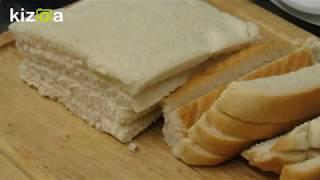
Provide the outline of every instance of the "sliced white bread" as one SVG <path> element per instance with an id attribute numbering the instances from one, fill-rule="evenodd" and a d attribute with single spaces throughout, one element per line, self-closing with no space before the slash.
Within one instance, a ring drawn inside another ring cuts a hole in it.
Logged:
<path id="1" fill-rule="evenodd" d="M 280 138 L 279 137 L 262 143 L 257 144 L 248 150 L 244 151 L 241 155 L 249 161 L 250 165 L 258 167 L 262 170 L 265 171 L 270 171 L 278 173 L 280 173 L 284 165 L 289 164 L 305 161 L 307 157 L 307 152 L 294 151 L 290 152 L 277 152 L 272 150 L 272 149 L 274 145 Z"/>
<path id="2" fill-rule="evenodd" d="M 260 66 L 269 62 L 274 61 L 274 62 L 259 68 L 258 69 L 243 76 L 242 79 L 253 79 L 256 77 L 261 77 L 275 74 L 279 74 L 296 70 L 301 67 L 307 66 L 313 64 L 313 56 L 309 48 L 301 48 L 285 56 L 275 60 L 273 57 L 277 57 L 291 49 L 286 46 L 277 44 L 274 47 L 272 42 L 264 43 L 258 44 L 242 50 L 227 57 L 217 61 L 211 66 L 204 73 L 197 75 L 175 93 L 162 101 L 162 105 L 163 113 L 164 111 L 165 122 L 163 130 L 164 137 L 167 143 L 172 146 L 184 136 L 184 132 L 194 124 L 194 122 L 198 121 L 203 113 L 209 110 L 214 101 L 220 96 L 221 92 L 225 89 L 226 85 L 219 86 L 213 89 L 207 94 L 198 98 L 195 100 L 173 111 L 175 102 L 182 98 L 180 94 L 182 91 L 190 92 L 186 89 L 194 90 L 198 89 L 198 85 L 197 81 L 200 81 L 206 84 L 213 82 L 208 76 L 217 78 L 216 75 L 217 74 L 230 71 L 228 70 L 224 72 L 224 68 L 230 69 L 231 74 L 241 69 L 248 64 L 260 62 Z M 252 69 L 247 69 L 238 75 L 251 71 L 256 66 L 252 66 Z M 226 75 L 225 73 L 220 76 Z"/>
<path id="3" fill-rule="evenodd" d="M 193 143 L 197 144 L 206 151 L 210 152 L 214 155 L 229 156 L 229 159 L 251 143 L 259 139 L 264 138 L 271 137 L 290 128 L 295 126 L 299 121 L 274 125 L 268 123 L 260 125 L 241 121 L 218 111 L 212 104 L 219 96 L 225 87 L 222 86 L 212 90 L 208 95 L 204 96 L 189 104 L 177 109 L 177 110 L 170 113 L 165 116 L 165 125 L 163 130 L 165 139 L 174 149 L 181 145 L 181 140 L 191 138 Z M 309 66 L 314 64 L 313 55 L 310 49 L 301 48 L 287 56 L 276 61 L 242 77 L 243 78 L 253 79 L 255 77 L 261 77 L 281 74 L 293 71 L 303 67 Z M 183 158 L 184 155 L 175 153 L 177 157 Z M 246 128 L 239 128 L 236 124 L 241 125 Z M 256 131 L 249 128 L 259 127 Z M 201 165 L 200 161 L 195 164 L 192 165 Z"/>
<path id="4" fill-rule="evenodd" d="M 13 23 L 10 27 L 10 31 L 14 33 L 19 40 L 28 37 L 35 41 L 48 46 L 77 56 L 92 70 L 107 78 L 124 91 L 131 95 L 135 95 L 148 87 L 194 67 L 204 62 L 212 55 L 240 48 L 257 37 L 259 31 L 257 26 L 252 23 L 244 21 L 221 11 L 204 1 L 192 0 L 168 1 L 157 0 L 140 2 L 111 0 L 105 1 L 97 1 L 83 0 L 69 8 L 60 10 L 64 15 L 65 21 L 61 23 L 48 23 L 44 24 L 40 22 L 30 23 Z M 90 23 L 85 26 L 84 22 Z"/>
<path id="5" fill-rule="evenodd" d="M 238 119 L 229 116 L 221 112 L 215 108 L 211 108 L 205 115 L 210 122 L 212 126 L 214 126 L 222 132 L 223 132 L 231 136 L 236 137 L 247 140 L 253 140 L 269 138 L 273 137 L 276 134 L 278 134 L 285 131 L 296 124 L 292 123 L 294 122 L 282 123 L 254 123 L 242 121 Z M 298 124 L 299 122 L 295 123 Z"/>
<path id="6" fill-rule="evenodd" d="M 232 156 L 238 154 L 244 149 L 249 146 L 251 142 L 247 140 L 235 137 L 230 136 L 227 134 L 225 134 L 217 129 L 206 118 L 206 116 L 202 116 L 202 118 L 193 126 L 189 129 L 187 133 L 188 137 L 192 139 L 192 141 L 198 144 L 205 149 L 210 152 L 214 154 L 226 156 Z"/>
<path id="7" fill-rule="evenodd" d="M 190 139 L 183 139 L 180 143 L 179 141 L 179 146 L 175 146 L 173 149 L 173 154 L 184 162 L 191 165 L 209 165 L 218 164 L 225 161 L 229 159 L 229 157 L 218 155 L 213 154 L 207 151 L 197 144 L 191 141 L 193 140 Z"/>
<path id="8" fill-rule="evenodd" d="M 300 162 L 316 157 L 320 156 L 320 148 L 314 148 L 311 146 L 312 142 L 309 142 L 308 137 L 315 132 L 320 131 L 320 127 L 319 120 L 320 122 L 320 117 L 315 119 L 298 126 L 290 132 L 284 135 L 258 144 L 243 152 L 242 155 L 244 157 L 248 160 L 251 165 L 256 166 L 265 171 L 272 171 L 278 173 L 280 173 L 282 169 L 285 165 L 292 164 Z"/>
<path id="9" fill-rule="evenodd" d="M 258 123 L 281 123 L 304 119 L 311 118 L 320 113 L 319 109 L 320 103 L 319 99 L 320 97 L 320 72 L 320 65 L 314 65 L 314 66 L 301 69 L 301 70 L 283 75 L 257 79 L 248 81 L 242 81 L 231 83 L 227 89 L 221 94 L 220 98 L 216 101 L 216 105 L 219 110 L 233 117 L 236 117 L 244 121 Z"/>

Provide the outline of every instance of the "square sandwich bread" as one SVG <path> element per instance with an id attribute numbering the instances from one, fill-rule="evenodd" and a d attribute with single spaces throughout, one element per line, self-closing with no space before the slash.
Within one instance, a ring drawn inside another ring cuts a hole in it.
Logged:
<path id="1" fill-rule="evenodd" d="M 153 1 L 120 1 L 116 0 L 100 1 L 84 0 L 68 8 L 59 10 L 64 13 L 64 22 L 60 23 L 53 22 L 45 23 L 38 22 L 32 23 L 13 23 L 9 28 L 14 35 L 18 49 L 25 54 L 25 60 L 19 70 L 21 78 L 30 85 L 36 87 L 41 95 L 51 98 L 65 105 L 67 109 L 97 128 L 112 135 L 122 142 L 128 142 L 141 131 L 147 127 L 161 115 L 158 104 L 162 99 L 187 81 L 192 74 L 205 66 L 209 57 L 215 55 L 239 49 L 255 39 L 258 35 L 258 29 L 256 25 L 239 19 L 218 10 L 204 1 L 194 0 L 166 1 L 157 0 Z"/>

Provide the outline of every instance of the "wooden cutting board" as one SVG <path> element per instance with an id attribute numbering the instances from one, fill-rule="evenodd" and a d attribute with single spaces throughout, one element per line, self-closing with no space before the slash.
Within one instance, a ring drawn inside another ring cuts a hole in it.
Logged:
<path id="1" fill-rule="evenodd" d="M 234 179 L 276 179 L 277 175 L 264 173 L 247 165 L 247 162 L 239 157 L 216 167 L 190 167 L 175 159 L 170 153 L 168 146 L 164 143 L 161 133 L 161 123 L 155 124 L 135 139 L 135 143 L 139 145 L 137 153 L 130 153 L 127 146 L 118 142 L 108 135 L 97 131 L 80 119 L 73 116 L 58 103 L 39 96 L 36 90 L 29 87 L 18 78 L 18 66 L 23 58 L 13 45 L 11 34 L 5 33 L 0 36 L 0 179 L 104 179 Z M 210 0 L 214 5 L 223 10 L 238 16 L 255 22 L 261 27 L 264 38 L 273 40 L 277 42 L 285 42 L 290 46 L 298 43 L 312 35 L 277 17 L 258 7 L 248 0 Z"/>

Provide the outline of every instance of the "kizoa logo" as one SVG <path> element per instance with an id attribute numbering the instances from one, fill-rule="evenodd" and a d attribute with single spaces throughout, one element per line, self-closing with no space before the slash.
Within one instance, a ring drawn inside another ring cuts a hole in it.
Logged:
<path id="1" fill-rule="evenodd" d="M 45 23 L 50 22 L 63 22 L 64 20 L 63 14 L 62 12 L 54 11 L 51 9 L 44 9 L 40 8 L 36 10 L 36 12 L 29 11 L 25 11 L 25 9 L 23 8 L 21 8 L 20 12 L 15 12 L 13 8 L 10 8 L 10 22 L 41 22 Z"/>

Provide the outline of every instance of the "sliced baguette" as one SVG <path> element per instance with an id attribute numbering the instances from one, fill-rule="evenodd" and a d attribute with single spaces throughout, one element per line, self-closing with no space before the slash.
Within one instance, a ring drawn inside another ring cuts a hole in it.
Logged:
<path id="1" fill-rule="evenodd" d="M 190 139 L 187 139 L 187 138 L 182 140 L 179 144 L 173 148 L 173 152 L 176 157 L 180 159 L 184 162 L 190 165 L 213 165 L 218 164 L 229 159 L 229 157 L 222 156 L 213 154 L 209 152 L 208 152 L 200 146 L 195 143 Z"/>
<path id="2" fill-rule="evenodd" d="M 285 166 L 282 170 L 280 179 L 283 180 L 319 180 L 320 178 L 320 156 L 317 157 L 300 163 Z"/>
<path id="3" fill-rule="evenodd" d="M 309 125 L 310 124 L 306 123 L 299 126 L 292 131 L 288 134 L 286 136 L 282 137 L 273 145 L 272 150 L 279 152 L 294 151 L 305 151 L 309 149 L 308 136 L 308 131 Z"/>
<path id="4" fill-rule="evenodd" d="M 223 112 L 233 117 L 236 117 L 244 121 L 258 123 L 281 123 L 293 121 L 300 119 L 304 119 L 311 118 L 320 113 L 319 105 L 320 107 L 320 79 L 318 78 L 320 75 L 320 65 L 314 65 L 314 66 L 301 69 L 296 72 L 290 73 L 283 75 L 266 78 L 262 78 L 254 80 L 237 82 L 231 83 L 216 102 L 218 109 Z M 236 107 L 242 107 L 240 108 L 234 108 Z"/>
<path id="5" fill-rule="evenodd" d="M 227 86 L 221 86 L 212 90 L 208 94 L 203 96 L 188 104 L 176 110 L 169 113 L 164 109 L 165 123 L 163 131 L 166 141 L 171 145 L 173 145 L 172 141 L 178 141 L 170 139 L 177 139 L 172 137 L 176 130 L 180 135 L 181 129 L 187 129 L 191 127 L 195 122 L 199 120 L 201 115 L 205 112 L 209 110 L 214 101 L 218 98 L 225 88 Z M 310 49 L 304 48 L 300 48 L 295 51 L 284 57 L 280 58 L 272 63 L 264 66 L 240 78 L 243 80 L 246 80 L 262 77 L 281 74 L 294 71 L 302 67 L 309 66 L 314 63 L 313 56 Z M 243 57 L 252 56 L 251 50 L 244 50 L 249 52 L 245 53 L 241 53 L 237 55 L 238 58 Z M 229 58 L 233 60 L 237 60 L 237 58 Z M 177 123 L 181 126 L 176 126 Z M 226 61 L 230 61 L 227 58 Z"/>
<path id="6" fill-rule="evenodd" d="M 224 133 L 234 137 L 236 137 L 248 140 L 253 140 L 270 138 L 293 127 L 297 124 L 299 123 L 299 121 L 295 122 L 283 123 L 273 124 L 275 123 L 254 123 L 242 121 L 238 119 L 228 116 L 228 115 L 221 112 L 214 107 L 212 107 L 206 114 L 207 118 L 210 122 L 211 124 Z"/>
<path id="7" fill-rule="evenodd" d="M 304 161 L 307 157 L 307 153 L 305 152 L 277 152 L 272 150 L 273 145 L 280 139 L 276 138 L 271 140 L 258 144 L 254 146 L 248 150 L 243 152 L 242 155 L 245 159 L 249 160 L 250 165 L 258 167 L 262 170 L 265 171 L 270 171 L 278 173 L 280 173 L 284 165 L 289 164 L 300 162 Z"/>
<path id="8" fill-rule="evenodd" d="M 230 136 L 220 131 L 213 126 L 211 124 L 206 118 L 206 116 L 202 116 L 202 117 L 198 123 L 197 123 L 188 130 L 188 137 L 192 139 L 193 141 L 194 142 L 198 144 L 209 152 L 213 153 L 214 154 L 226 156 L 232 156 L 239 153 L 245 148 L 249 146 L 251 142 L 247 140 L 242 139 L 235 137 Z"/>
<path id="9" fill-rule="evenodd" d="M 317 118 L 298 126 L 290 132 L 284 135 L 264 142 L 256 145 L 247 150 L 242 153 L 242 156 L 248 160 L 249 160 L 250 164 L 258 167 L 265 171 L 272 171 L 278 173 L 280 173 L 282 169 L 285 165 L 290 164 L 301 162 L 316 157 L 320 156 L 320 148 L 316 149 L 311 147 L 311 142 L 308 141 L 308 138 L 312 131 L 320 132 L 320 126 L 318 122 L 320 121 L 320 117 Z"/>
<path id="10" fill-rule="evenodd" d="M 229 155 L 231 157 L 236 154 L 239 150 L 245 148 L 245 146 L 257 140 L 256 135 L 257 133 L 259 135 L 258 139 L 271 137 L 290 128 L 295 126 L 299 121 L 274 125 L 266 123 L 261 126 L 257 125 L 260 129 L 253 131 L 249 128 L 239 128 L 230 124 L 238 120 L 221 113 L 222 117 L 226 116 L 230 123 L 225 123 L 224 118 L 219 118 L 219 121 L 215 121 L 216 124 L 212 123 L 215 128 L 220 135 L 220 137 L 213 136 L 208 132 L 208 128 L 203 128 L 203 125 L 190 129 L 186 135 L 186 131 L 195 124 L 203 124 L 199 120 L 201 115 L 209 109 L 211 104 L 219 97 L 220 93 L 224 90 L 224 86 L 215 89 L 207 95 L 202 97 L 191 103 L 182 107 L 177 110 L 167 114 L 165 112 L 165 126 L 163 131 L 166 140 L 171 146 L 175 147 L 179 142 L 185 138 L 188 138 L 188 133 L 192 137 L 192 141 L 213 154 L 214 155 L 220 155 L 216 153 L 223 155 Z M 310 49 L 304 48 L 300 48 L 291 54 L 276 61 L 242 77 L 243 79 L 248 78 L 270 76 L 274 74 L 280 74 L 294 71 L 300 68 L 314 64 L 313 55 Z M 244 126 L 254 127 L 253 123 L 243 122 L 239 122 Z M 183 160 L 183 154 L 176 155 L 176 156 Z M 183 133 L 181 133 L 181 129 L 183 129 Z M 230 144 L 226 146 L 226 142 Z M 230 143 L 235 143 L 232 146 Z M 196 130 L 201 132 L 199 134 Z M 226 137 L 230 137 L 227 140 Z"/>

